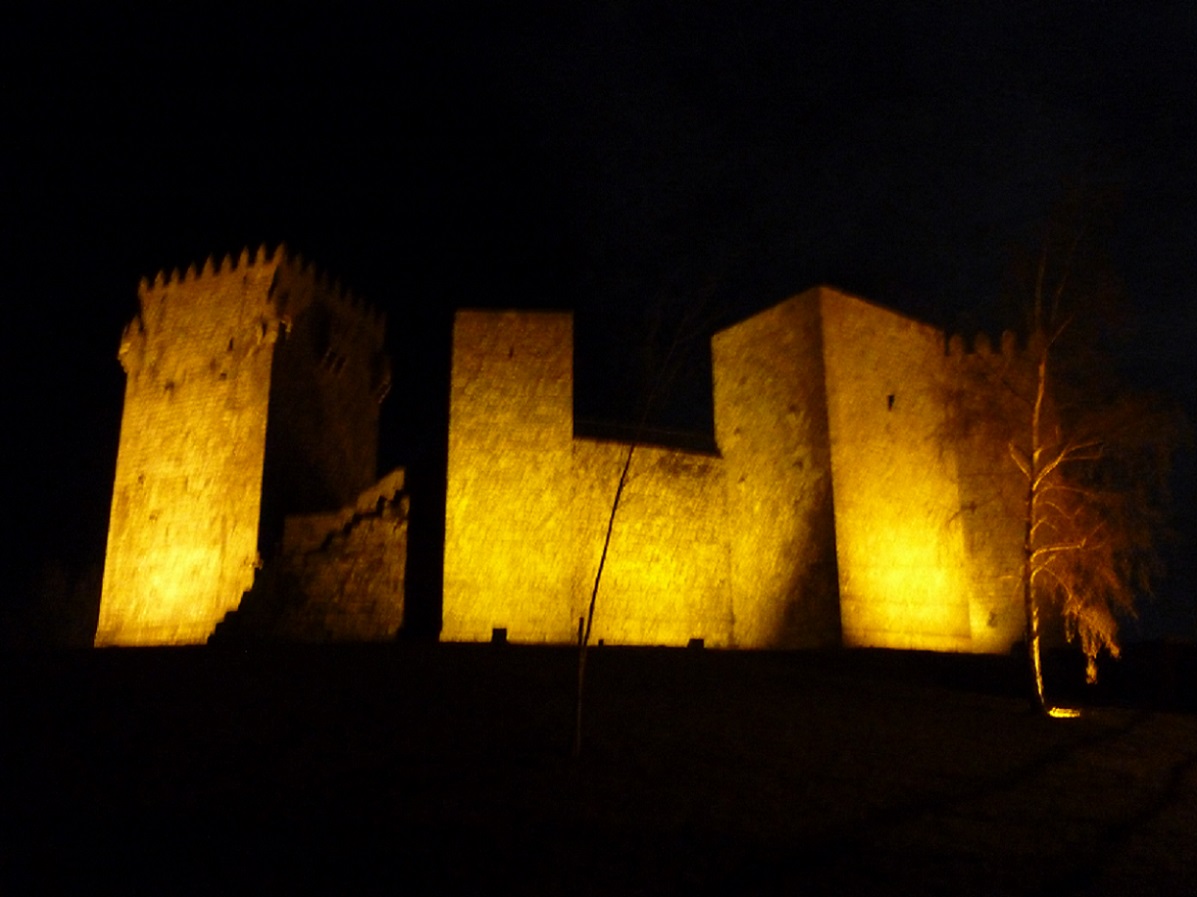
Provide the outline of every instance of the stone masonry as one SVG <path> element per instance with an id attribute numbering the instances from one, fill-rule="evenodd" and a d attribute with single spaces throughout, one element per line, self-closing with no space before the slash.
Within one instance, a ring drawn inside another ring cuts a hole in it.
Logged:
<path id="1" fill-rule="evenodd" d="M 96 645 L 202 643 L 251 586 L 259 559 L 276 554 L 288 514 L 330 511 L 352 503 L 375 480 L 379 403 L 390 384 L 381 317 L 281 247 L 214 263 L 146 281 L 139 286 L 140 311 L 124 332 L 119 353 L 127 380 Z"/>
<path id="2" fill-rule="evenodd" d="M 700 450 L 578 431 L 573 416 L 573 317 L 567 313 L 462 310 L 455 318 L 450 400 L 441 638 L 452 641 L 508 640 L 535 643 L 573 643 L 588 607 L 621 469 L 630 471 L 614 521 L 595 614 L 593 638 L 612 644 L 779 648 L 837 645 L 1004 652 L 1019 638 L 1017 479 L 993 433 L 953 428 L 965 403 L 1001 400 L 984 373 L 997 367 L 1016 377 L 1022 360 L 1011 338 L 996 351 L 981 339 L 971 353 L 933 328 L 822 286 L 775 305 L 711 338 L 715 448 Z M 228 636 L 323 641 L 392 639 L 404 623 L 408 504 L 402 469 L 376 480 L 379 403 L 390 385 L 380 317 L 283 247 L 141 282 L 139 313 L 125 331 L 119 355 L 128 376 L 96 645 L 181 644 Z"/>

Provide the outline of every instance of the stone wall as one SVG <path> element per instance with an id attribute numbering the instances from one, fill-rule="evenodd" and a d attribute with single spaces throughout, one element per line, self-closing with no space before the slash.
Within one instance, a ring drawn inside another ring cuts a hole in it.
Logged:
<path id="1" fill-rule="evenodd" d="M 698 637 L 710 646 L 731 647 L 734 641 L 730 589 L 730 571 L 725 528 L 725 469 L 720 457 L 641 444 L 579 439 L 574 442 L 573 501 L 575 512 L 573 543 L 575 571 L 574 603 L 576 619 L 586 614 L 620 473 L 632 447 L 631 465 L 615 519 L 597 600 L 592 638 L 615 644 L 681 646 Z"/>
<path id="2" fill-rule="evenodd" d="M 715 335 L 712 341 L 716 439 L 725 460 L 728 489 L 726 532 L 731 560 L 735 644 L 742 647 L 807 647 L 840 643 L 840 629 L 832 506 L 832 485 L 823 361 L 821 291 L 813 290 L 784 302 Z"/>
<path id="3" fill-rule="evenodd" d="M 341 641 L 377 641 L 394 639 L 404 621 L 405 577 L 409 501 L 404 489 L 404 471 L 399 468 L 363 492 L 353 504 L 334 512 L 287 516 L 281 551 L 264 565 L 237 610 L 226 617 L 215 633 L 222 640 L 244 639 L 316 642 Z"/>
<path id="4" fill-rule="evenodd" d="M 841 615 L 845 645 L 948 650 L 971 650 L 969 594 L 960 511 L 956 453 L 950 440 L 944 338 L 940 331 L 861 300 L 841 295 L 828 295 L 822 302 Z"/>
<path id="5" fill-rule="evenodd" d="M 493 628 L 506 628 L 511 639 L 527 642 L 569 642 L 575 638 L 574 561 L 577 550 L 572 537 L 576 512 L 572 504 L 572 320 L 569 314 L 460 311 L 455 318 L 451 384 L 445 534 L 442 638 L 452 641 L 490 640 Z"/>
<path id="6" fill-rule="evenodd" d="M 845 645 L 971 651 L 1007 651 L 1020 630 L 1004 577 L 1020 543 L 1008 514 L 978 498 L 996 480 L 1009 487 L 992 434 L 958 435 L 952 409 L 961 379 L 960 363 L 948 358 L 942 332 L 856 298 L 819 287 L 716 334 L 712 341 L 717 454 L 637 444 L 614 527 L 596 610 L 594 637 L 613 643 L 681 645 L 700 637 L 709 645 L 745 648 Z M 572 327 L 568 314 L 462 312 L 456 320 L 452 384 L 443 638 L 486 641 L 497 628 L 518 642 L 572 642 L 588 603 L 619 475 L 633 443 L 572 436 Z"/>
<path id="7" fill-rule="evenodd" d="M 574 437 L 572 399 L 573 318 L 567 314 L 465 311 L 456 317 L 451 397 L 442 638 L 449 640 L 489 640 L 494 629 L 506 629 L 508 639 L 524 642 L 573 642 L 588 606 L 614 496 L 629 446 L 624 442 Z M 641 444 L 635 448 L 627 484 L 616 519 L 596 611 L 593 638 L 623 644 L 685 644 L 693 637 L 724 646 L 732 643 L 726 540 L 723 530 L 724 482 L 719 458 Z"/>
<path id="8" fill-rule="evenodd" d="M 280 265 L 271 292 L 287 324 L 276 347 L 272 372 L 263 492 L 263 549 L 272 552 L 283 515 L 334 509 L 353 503 L 357 495 L 374 481 L 377 474 L 379 406 L 390 385 L 389 366 L 383 350 L 383 318 L 301 265 Z"/>

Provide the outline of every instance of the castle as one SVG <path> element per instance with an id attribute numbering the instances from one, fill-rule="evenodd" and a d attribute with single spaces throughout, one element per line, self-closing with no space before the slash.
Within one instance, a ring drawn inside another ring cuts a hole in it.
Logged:
<path id="1" fill-rule="evenodd" d="M 995 400 L 976 391 L 976 360 L 1018 356 L 1009 337 L 995 353 L 982 338 L 972 353 L 934 328 L 826 287 L 819 286 L 719 332 L 711 339 L 715 448 L 699 450 L 585 433 L 573 414 L 573 318 L 569 313 L 463 310 L 455 314 L 450 392 L 441 639 L 572 644 L 586 612 L 620 472 L 629 465 L 604 569 L 592 636 L 609 644 L 774 648 L 836 645 L 1005 653 L 1022 635 L 1018 573 L 1023 529 L 1002 498 L 1019 492 L 1018 478 L 994 434 L 952 427 L 953 404 L 967 382 L 971 400 Z M 127 384 L 96 645 L 204 642 L 224 620 L 281 639 L 391 639 L 404 619 L 408 499 L 401 469 L 376 480 L 378 406 L 389 385 L 381 318 L 282 248 L 141 283 L 140 312 L 125 332 L 120 353 Z"/>

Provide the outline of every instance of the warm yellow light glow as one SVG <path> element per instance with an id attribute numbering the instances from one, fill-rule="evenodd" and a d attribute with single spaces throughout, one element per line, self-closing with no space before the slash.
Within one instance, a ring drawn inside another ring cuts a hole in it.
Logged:
<path id="1" fill-rule="evenodd" d="M 851 297 L 818 288 L 715 335 L 712 345 L 717 456 L 637 445 L 615 523 L 595 615 L 594 636 L 610 643 L 683 645 L 697 637 L 714 646 L 763 647 L 834 644 L 951 650 L 1007 651 L 1017 631 L 995 588 L 977 602 L 975 584 L 993 574 L 980 516 L 966 545 L 959 468 L 946 428 L 946 380 L 952 373 L 940 332 Z M 572 321 L 568 315 L 462 312 L 456 320 L 451 403 L 443 633 L 446 640 L 486 640 L 500 627 L 515 641 L 573 642 L 586 609 L 627 444 L 574 437 L 572 425 Z"/>
<path id="2" fill-rule="evenodd" d="M 840 644 L 840 612 L 837 593 L 831 476 L 823 355 L 822 294 L 816 290 L 780 304 L 715 335 L 712 341 L 715 428 L 726 471 L 726 507 L 721 523 L 730 561 L 731 610 L 737 647 L 808 647 Z"/>
<path id="3" fill-rule="evenodd" d="M 375 475 L 378 388 L 385 376 L 381 358 L 382 322 L 281 247 L 274 254 L 243 252 L 240 258 L 146 281 L 139 288 L 139 313 L 123 334 L 119 355 L 127 377 L 96 645 L 178 644 L 203 642 L 253 583 L 263 498 L 268 420 L 281 470 L 296 469 L 315 476 L 283 478 L 275 491 L 282 507 L 306 486 L 313 494 L 296 500 L 305 505 L 350 501 Z M 331 352 L 339 359 L 334 372 L 320 366 Z M 296 334 L 291 343 L 279 339 L 280 330 Z"/>
<path id="4" fill-rule="evenodd" d="M 937 330 L 822 287 L 797 296 L 715 335 L 711 343 L 716 454 L 637 444 L 613 529 L 591 635 L 612 644 L 683 645 L 698 637 L 712 647 L 773 648 L 838 644 L 968 651 L 1006 651 L 1019 634 L 1016 593 L 1004 584 L 1016 535 L 1009 520 L 977 510 L 980 478 L 993 464 L 993 445 L 956 446 L 946 432 L 946 384 L 956 370 Z M 295 413 L 323 389 L 316 362 L 274 343 L 281 328 L 296 327 L 290 346 L 338 339 L 334 317 L 303 331 L 301 284 L 279 259 L 260 258 L 142 285 L 140 314 L 126 333 L 120 353 L 128 376 L 97 645 L 202 642 L 252 584 L 263 496 L 268 409 L 271 437 L 301 455 L 295 489 L 321 478 L 331 495 L 302 509 L 332 512 L 372 482 L 377 419 L 371 387 L 327 387 L 316 414 Z M 485 642 L 500 628 L 512 642 L 573 643 L 587 608 L 628 443 L 574 435 L 572 321 L 569 314 L 464 311 L 455 320 L 450 408 L 442 638 Z M 311 589 L 333 592 L 352 555 L 310 573 Z M 391 551 L 398 529 L 382 527 L 374 536 L 358 533 L 362 552 Z M 340 429 L 329 425 L 345 403 L 362 401 L 374 410 L 347 413 Z M 350 382 L 341 359 L 334 382 Z M 373 602 L 372 584 L 355 607 Z"/>
<path id="5" fill-rule="evenodd" d="M 616 644 L 684 646 L 694 637 L 713 647 L 729 647 L 732 638 L 727 576 L 727 554 L 719 525 L 724 496 L 723 468 L 716 458 L 646 446 L 636 447 L 612 536 L 594 620 L 593 638 Z M 575 595 L 588 600 L 601 552 L 610 504 L 627 451 L 625 444 L 579 439 L 574 442 L 574 469 L 577 545 L 581 548 L 576 565 Z M 578 604 L 577 617 L 585 611 L 585 603 Z"/>
<path id="6" fill-rule="evenodd" d="M 844 640 L 847 645 L 968 651 L 971 647 L 970 616 L 955 458 L 945 447 L 946 398 L 942 385 L 943 358 L 942 337 L 937 331 L 846 296 L 843 302 L 828 303 L 827 379 L 836 515 L 836 537 Z"/>
<path id="7" fill-rule="evenodd" d="M 216 548 L 203 545 L 176 545 L 142 559 L 141 575 L 137 579 L 143 591 L 141 600 L 124 604 L 119 627 L 107 643 L 135 645 L 202 643 L 215 625 L 213 619 L 218 613 L 221 617 L 230 608 L 214 604 L 211 595 L 206 594 L 210 583 L 220 581 L 221 554 Z"/>
<path id="8" fill-rule="evenodd" d="M 510 640 L 526 642 L 571 642 L 575 637 L 571 541 L 573 520 L 569 497 L 572 467 L 572 335 L 569 316 L 548 314 L 520 315 L 463 312 L 456 317 L 451 395 L 442 638 L 457 641 L 489 641 L 494 628 L 506 628 Z"/>
<path id="9" fill-rule="evenodd" d="M 587 607 L 616 486 L 627 451 L 626 444 L 574 438 L 572 411 L 572 321 L 569 315 L 462 312 L 456 320 L 452 388 L 442 637 L 447 640 L 488 641 L 494 629 L 506 629 L 509 641 L 573 643 Z M 615 524 L 592 636 L 610 643 L 684 645 L 693 637 L 715 646 L 731 644 L 725 550 L 720 523 L 725 490 L 718 458 L 638 446 Z"/>
<path id="10" fill-rule="evenodd" d="M 129 327 L 121 350 L 127 381 L 96 645 L 184 644 L 202 642 L 251 585 L 256 557 L 272 353 L 259 322 L 261 311 L 242 300 L 240 278 L 214 278 L 211 291 L 197 291 L 195 281 L 142 288 L 142 313 Z M 223 363 L 223 379 L 209 371 L 212 357 Z M 228 330 L 235 332 L 230 352 Z"/>
<path id="11" fill-rule="evenodd" d="M 1069 708 L 1052 706 L 1047 709 L 1048 715 L 1053 718 L 1068 719 L 1078 718 L 1082 715 L 1080 710 L 1075 708 Z"/>

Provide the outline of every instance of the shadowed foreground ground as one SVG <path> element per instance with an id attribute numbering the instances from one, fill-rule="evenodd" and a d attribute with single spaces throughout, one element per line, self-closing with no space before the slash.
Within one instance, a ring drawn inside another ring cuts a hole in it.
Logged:
<path id="1" fill-rule="evenodd" d="M 238 891 L 589 894 L 1197 893 L 1197 715 L 1112 707 L 1093 710 L 1080 721 L 1048 722 L 1027 713 L 1018 667 L 1009 659 L 863 653 L 769 654 L 604 649 L 593 654 L 585 757 L 578 767 L 567 761 L 575 655 L 565 650 L 482 646 L 390 646 L 325 649 L 107 651 L 11 658 L 3 666 L 3 892 L 12 893 L 118 886 L 123 893 L 206 893 Z"/>

